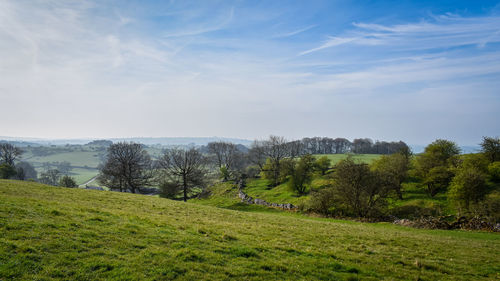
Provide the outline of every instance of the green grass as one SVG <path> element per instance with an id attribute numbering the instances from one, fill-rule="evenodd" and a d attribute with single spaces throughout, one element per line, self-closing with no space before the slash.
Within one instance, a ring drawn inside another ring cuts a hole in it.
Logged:
<path id="1" fill-rule="evenodd" d="M 100 163 L 99 152 L 95 151 L 74 151 L 72 152 L 67 152 L 57 153 L 46 156 L 41 156 L 33 157 L 27 160 L 29 162 L 34 164 L 38 166 L 45 162 L 61 162 L 66 161 L 72 164 L 70 166 L 78 166 L 82 167 L 87 166 L 87 167 L 96 168 Z"/>
<path id="2" fill-rule="evenodd" d="M 94 177 L 98 175 L 99 172 L 98 169 L 94 169 L 90 168 L 91 169 L 77 168 L 73 168 L 70 173 L 69 175 L 75 178 L 76 184 L 80 185 L 86 182 Z M 96 181 L 90 184 L 94 186 L 99 184 Z"/>
<path id="3" fill-rule="evenodd" d="M 500 238 L 499 234 L 457 231 L 419 230 L 384 223 L 368 224 L 284 215 L 285 212 L 238 211 L 147 196 L 112 192 L 61 188 L 26 182 L 2 180 L 0 184 L 0 279 L 39 280 L 63 279 L 68 280 L 230 280 L 333 280 L 337 279 L 388 280 L 492 280 L 500 278 Z"/>
<path id="4" fill-rule="evenodd" d="M 382 156 L 379 154 L 322 154 L 324 155 L 319 154 L 318 155 L 314 155 L 314 157 L 318 158 L 323 156 L 327 156 L 330 160 L 332 166 L 345 159 L 350 155 L 354 158 L 355 161 L 358 161 L 369 164 L 376 160 L 380 158 Z"/>

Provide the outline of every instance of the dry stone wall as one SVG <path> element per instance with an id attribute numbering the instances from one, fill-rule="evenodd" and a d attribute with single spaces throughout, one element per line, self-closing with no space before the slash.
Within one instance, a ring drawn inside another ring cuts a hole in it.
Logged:
<path id="1" fill-rule="evenodd" d="M 239 189 L 238 196 L 241 200 L 243 203 L 260 205 L 269 207 L 280 208 L 286 210 L 294 210 L 298 208 L 292 204 L 288 203 L 280 204 L 282 203 L 271 203 L 259 198 L 254 198 L 244 193 L 242 189 L 245 187 L 245 183 L 242 180 L 237 183 Z"/>

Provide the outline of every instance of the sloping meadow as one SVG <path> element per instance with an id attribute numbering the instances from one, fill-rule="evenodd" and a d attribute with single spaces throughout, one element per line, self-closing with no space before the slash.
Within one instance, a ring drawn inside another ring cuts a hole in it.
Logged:
<path id="1" fill-rule="evenodd" d="M 169 280 L 223 280 L 228 279 L 261 280 L 290 280 L 361 279 L 365 280 L 396 279 L 450 280 L 495 279 L 500 277 L 500 235 L 493 233 L 413 229 L 384 223 L 368 224 L 284 215 L 280 213 L 237 211 L 140 195 L 112 192 L 61 188 L 20 181 L 0 181 L 0 279 L 64 279 Z"/>

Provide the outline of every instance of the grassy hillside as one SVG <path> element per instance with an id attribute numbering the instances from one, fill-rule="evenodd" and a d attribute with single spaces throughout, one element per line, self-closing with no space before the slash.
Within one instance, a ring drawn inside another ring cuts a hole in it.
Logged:
<path id="1" fill-rule="evenodd" d="M 188 280 L 223 280 L 228 279 L 269 280 L 361 279 L 365 280 L 396 279 L 449 280 L 498 279 L 500 270 L 500 238 L 499 234 L 456 231 L 419 230 L 381 223 L 367 224 L 301 217 L 281 212 L 262 212 L 258 209 L 242 211 L 224 209 L 198 204 L 178 202 L 155 197 L 122 193 L 52 187 L 34 183 L 2 180 L 0 184 L 0 280 L 6 279 L 151 280 L 171 279 Z M 220 191 L 228 194 L 225 198 L 230 203 L 232 189 L 228 187 Z"/>
<path id="2" fill-rule="evenodd" d="M 330 160 L 331 161 L 331 165 L 335 165 L 336 164 L 342 160 L 346 159 L 349 155 L 353 157 L 356 161 L 364 162 L 369 164 L 381 157 L 381 155 L 379 154 L 316 154 L 318 155 L 314 155 L 314 157 L 319 158 L 323 156 L 327 156 Z"/>

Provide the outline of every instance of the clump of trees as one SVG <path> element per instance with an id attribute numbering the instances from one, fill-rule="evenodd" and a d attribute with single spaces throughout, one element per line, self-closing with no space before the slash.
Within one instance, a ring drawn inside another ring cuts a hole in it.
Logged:
<path id="1" fill-rule="evenodd" d="M 424 152 L 416 158 L 416 165 L 415 174 L 420 178 L 427 189 L 428 194 L 433 197 L 438 193 L 446 190 L 454 175 L 454 169 L 456 167 L 460 150 L 456 143 L 446 140 L 438 139 L 426 147 Z"/>
<path id="2" fill-rule="evenodd" d="M 454 171 L 455 175 L 450 184 L 448 192 L 448 198 L 456 207 L 459 214 L 471 214 L 495 217 L 496 221 L 500 219 L 500 192 L 499 188 L 500 162 L 500 138 L 484 137 L 481 145 L 482 149 L 481 153 L 465 155 L 458 162 Z"/>

